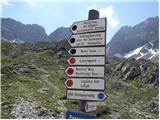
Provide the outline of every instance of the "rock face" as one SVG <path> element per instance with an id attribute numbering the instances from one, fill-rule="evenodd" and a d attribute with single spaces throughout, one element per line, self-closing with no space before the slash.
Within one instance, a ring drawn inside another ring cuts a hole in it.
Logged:
<path id="1" fill-rule="evenodd" d="M 13 116 L 17 118 L 18 119 L 25 119 L 23 118 L 28 119 L 48 119 L 63 118 L 63 115 L 59 113 L 57 113 L 57 112 L 50 109 L 47 109 L 41 106 L 39 103 L 35 102 L 31 102 L 27 101 L 22 98 L 18 98 L 16 102 L 13 106 L 13 108 L 11 114 Z"/>
<path id="2" fill-rule="evenodd" d="M 10 18 L 2 18 L 1 21 L 1 25 L 2 31 L 1 36 L 9 40 L 9 41 L 18 42 L 31 42 L 44 41 L 48 40 L 48 37 L 46 33 L 45 34 L 45 30 L 42 26 L 35 24 L 22 24 L 22 23 Z"/>
<path id="3" fill-rule="evenodd" d="M 121 74 L 121 78 L 124 80 L 134 80 L 135 78 L 139 78 L 141 83 L 152 86 L 153 87 L 158 88 L 159 84 L 159 76 L 158 65 L 155 64 L 145 60 L 137 61 L 135 59 L 131 59 L 126 61 L 121 62 L 115 66 L 114 71 L 119 71 Z"/>
<path id="4" fill-rule="evenodd" d="M 68 40 L 72 33 L 71 32 L 69 29 L 70 28 L 61 27 L 59 28 L 58 28 L 53 32 L 49 35 L 49 40 L 53 41 L 54 40 L 65 40 L 63 39 Z"/>
<path id="5" fill-rule="evenodd" d="M 149 111 L 154 112 L 159 112 L 159 104 L 158 99 L 154 99 L 145 104 L 145 107 L 147 107 Z"/>
<path id="6" fill-rule="evenodd" d="M 121 28 L 120 29 L 113 37 L 107 46 L 108 46 L 107 52 L 109 56 L 114 56 L 118 54 L 122 56 L 124 56 L 129 55 L 126 57 L 130 57 L 136 54 L 138 54 L 137 55 L 133 57 L 139 58 L 144 54 L 148 52 L 149 53 L 145 55 L 144 58 L 149 58 L 153 57 L 153 58 L 157 56 L 158 55 L 156 52 L 156 56 L 152 56 L 159 48 L 158 43 L 159 45 L 159 27 L 158 29 L 159 23 L 159 18 L 157 17 L 152 17 L 154 18 L 149 18 L 143 22 L 134 26 L 134 27 L 125 26 Z M 141 52 L 142 53 L 138 55 L 139 52 Z"/>

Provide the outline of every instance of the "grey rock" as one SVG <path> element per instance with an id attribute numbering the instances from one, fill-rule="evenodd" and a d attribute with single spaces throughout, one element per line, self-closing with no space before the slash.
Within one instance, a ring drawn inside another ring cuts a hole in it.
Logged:
<path id="1" fill-rule="evenodd" d="M 142 83 L 146 84 L 151 85 L 154 87 L 158 87 L 159 85 L 159 79 L 158 75 L 151 75 L 148 77 L 143 79 Z"/>
<path id="2" fill-rule="evenodd" d="M 126 64 L 126 65 L 122 67 L 121 71 L 124 75 L 125 74 L 129 71 L 130 68 L 128 64 Z"/>
<path id="3" fill-rule="evenodd" d="M 115 68 L 116 71 L 122 70 L 121 69 L 124 64 L 124 62 L 123 64 L 122 62 L 118 64 Z"/>
<path id="4" fill-rule="evenodd" d="M 147 103 L 146 102 L 146 106 L 148 109 L 149 110 L 152 112 L 159 112 L 159 102 L 154 100 L 151 101 Z"/>
<path id="5" fill-rule="evenodd" d="M 117 89 L 115 90 L 123 88 L 124 86 L 122 83 L 118 82 L 111 84 L 111 89 Z"/>
<path id="6" fill-rule="evenodd" d="M 26 118 L 27 119 L 56 119 L 63 118 L 65 117 L 61 115 L 64 115 L 58 111 L 53 110 L 45 108 L 42 106 L 37 102 L 31 102 L 27 101 L 22 98 L 19 98 L 17 99 L 15 104 L 13 104 L 13 108 L 11 112 L 11 115 L 17 118 L 18 119 Z"/>
<path id="7" fill-rule="evenodd" d="M 140 67 L 139 67 L 142 74 L 147 70 L 147 64 L 142 64 L 144 65 L 140 65 Z"/>
<path id="8" fill-rule="evenodd" d="M 133 79 L 141 74 L 139 69 L 134 67 L 131 67 L 129 71 L 125 74 L 124 78 L 125 80 L 128 79 Z"/>
<path id="9" fill-rule="evenodd" d="M 41 93 L 48 94 L 49 93 L 49 89 L 47 88 L 41 88 L 37 90 L 37 91 Z"/>

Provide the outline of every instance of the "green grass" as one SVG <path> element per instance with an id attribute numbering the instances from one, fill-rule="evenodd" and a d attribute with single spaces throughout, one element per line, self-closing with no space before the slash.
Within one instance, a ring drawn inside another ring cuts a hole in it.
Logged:
<path id="1" fill-rule="evenodd" d="M 2 84 L 1 88 L 2 94 L 1 93 L 2 99 L 2 118 L 14 118 L 9 115 L 11 111 L 11 107 L 3 108 L 5 104 L 9 105 L 15 103 L 17 97 L 22 97 L 27 100 L 32 101 L 38 101 L 42 105 L 47 108 L 48 108 L 61 112 L 65 106 L 69 111 L 77 111 L 79 107 L 79 104 L 77 100 L 67 100 L 63 107 L 56 102 L 62 98 L 66 95 L 66 89 L 64 83 L 67 77 L 64 72 L 67 65 L 67 59 L 63 58 L 59 59 L 55 52 L 48 50 L 38 51 L 40 52 L 34 51 L 28 51 L 23 48 L 23 52 L 20 52 L 24 54 L 19 54 L 15 57 L 7 56 L 9 55 L 2 54 L 2 71 L 1 84 Z M 107 71 L 106 78 L 106 87 L 105 91 L 109 96 L 104 102 L 106 105 L 98 107 L 96 111 L 97 117 L 98 118 L 110 119 L 113 112 L 117 112 L 120 114 L 120 118 L 125 119 L 125 118 L 132 119 L 137 119 L 142 117 L 139 114 L 130 109 L 134 108 L 133 107 L 139 111 L 143 112 L 144 114 L 152 116 L 152 118 L 158 118 L 158 113 L 153 113 L 148 110 L 144 105 L 158 95 L 158 89 L 145 85 L 139 83 L 141 77 L 133 80 L 127 80 L 123 81 L 118 79 L 121 74 L 120 72 L 114 71 L 115 66 L 118 62 L 114 61 L 109 64 L 106 64 Z M 115 83 L 118 82 L 123 83 L 124 87 L 117 89 L 111 88 L 111 84 Z M 22 46 L 18 46 L 14 45 L 10 46 L 6 45 L 6 48 L 3 46 L 2 52 L 7 49 L 21 49 Z M 149 74 L 156 73 L 157 68 L 153 65 L 149 65 L 151 69 L 146 72 Z M 39 88 L 48 88 L 48 94 L 38 92 Z M 18 69 L 23 68 L 25 65 L 28 72 L 19 72 Z M 15 67 L 22 64 L 22 67 L 17 68 Z M 108 111 L 106 108 L 107 105 L 110 109 Z M 49 78 L 44 78 L 47 74 Z"/>

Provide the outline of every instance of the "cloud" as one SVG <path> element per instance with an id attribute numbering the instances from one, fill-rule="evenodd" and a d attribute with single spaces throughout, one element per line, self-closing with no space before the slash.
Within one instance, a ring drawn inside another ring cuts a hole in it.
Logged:
<path id="1" fill-rule="evenodd" d="M 7 6 L 8 4 L 8 0 L 0 0 L 0 5 L 4 5 Z"/>
<path id="2" fill-rule="evenodd" d="M 33 8 L 37 7 L 41 7 L 41 3 L 40 5 L 41 1 L 33 0 L 25 0 L 24 2 L 29 5 L 29 6 Z"/>
<path id="3" fill-rule="evenodd" d="M 108 24 L 113 28 L 116 28 L 119 24 L 119 20 L 116 18 L 115 13 L 115 12 L 112 5 L 110 5 L 104 8 L 100 8 L 92 7 L 88 9 L 95 9 L 99 11 L 100 15 L 100 17 L 107 17 Z"/>

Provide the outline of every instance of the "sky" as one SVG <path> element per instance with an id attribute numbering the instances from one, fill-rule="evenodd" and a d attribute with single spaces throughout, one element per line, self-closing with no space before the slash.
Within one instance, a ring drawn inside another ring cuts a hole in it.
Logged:
<path id="1" fill-rule="evenodd" d="M 88 18 L 88 11 L 91 9 L 95 9 L 99 11 L 100 15 L 100 17 L 106 17 L 107 19 L 107 42 L 109 42 L 115 33 L 123 26 L 133 26 L 145 20 L 150 17 L 160 16 L 159 15 L 158 0 L 113 0 L 110 2 L 111 0 L 0 0 L 0 5 L 1 17 L 6 18 L 12 18 L 25 24 L 38 24 L 44 27 L 48 35 L 55 30 L 60 27 L 70 27 L 74 22 L 78 21 L 87 20 Z"/>

